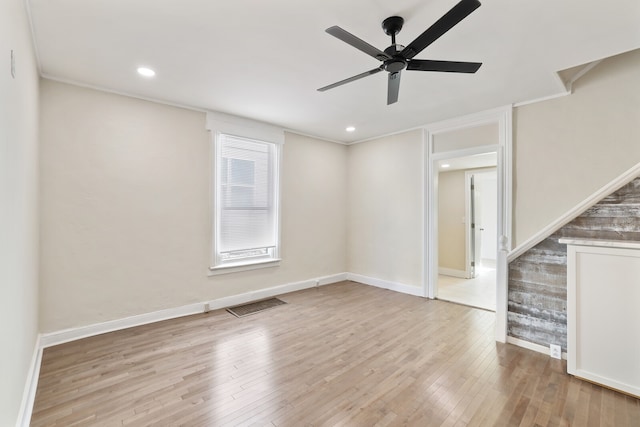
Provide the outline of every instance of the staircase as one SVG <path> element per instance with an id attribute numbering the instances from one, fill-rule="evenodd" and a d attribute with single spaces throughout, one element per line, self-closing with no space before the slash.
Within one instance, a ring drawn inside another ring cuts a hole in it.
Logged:
<path id="1" fill-rule="evenodd" d="M 509 258 L 507 332 L 508 336 L 547 347 L 551 344 L 558 344 L 566 352 L 567 338 L 567 264 L 566 245 L 557 242 L 562 237 L 640 241 L 640 177 L 636 177 L 608 195 L 565 224 L 550 233 L 539 242 L 526 250 L 516 249 Z"/>

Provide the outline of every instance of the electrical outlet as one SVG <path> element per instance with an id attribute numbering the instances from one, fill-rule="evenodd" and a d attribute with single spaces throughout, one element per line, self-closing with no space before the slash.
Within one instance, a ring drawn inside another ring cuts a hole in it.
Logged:
<path id="1" fill-rule="evenodd" d="M 204 306 L 204 313 L 208 313 L 210 310 L 210 305 L 209 303 L 205 303 Z"/>
<path id="2" fill-rule="evenodd" d="M 561 353 L 561 349 L 560 345 L 558 345 L 550 344 L 550 357 L 557 359 L 561 359 L 562 357 Z"/>
<path id="3" fill-rule="evenodd" d="M 15 51 L 11 50 L 10 61 L 10 65 L 11 75 L 15 80 L 15 61 L 14 52 Z"/>

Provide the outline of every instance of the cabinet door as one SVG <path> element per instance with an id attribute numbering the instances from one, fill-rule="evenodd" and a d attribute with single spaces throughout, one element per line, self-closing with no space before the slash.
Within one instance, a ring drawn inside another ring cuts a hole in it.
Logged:
<path id="1" fill-rule="evenodd" d="M 568 293 L 567 317 L 568 347 L 568 373 L 640 397 L 640 250 L 615 248 L 568 245 L 568 256 L 567 287 Z"/>

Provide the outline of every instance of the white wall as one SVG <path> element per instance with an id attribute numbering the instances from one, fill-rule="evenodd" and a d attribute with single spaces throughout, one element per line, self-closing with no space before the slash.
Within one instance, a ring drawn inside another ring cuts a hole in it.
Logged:
<path id="1" fill-rule="evenodd" d="M 424 156 L 422 132 L 417 130 L 350 146 L 348 158 L 348 192 L 349 196 L 348 215 L 348 266 L 349 272 L 401 284 L 422 287 L 423 243 L 423 219 L 424 190 L 422 169 Z"/>
<path id="2" fill-rule="evenodd" d="M 22 395 L 33 354 L 38 328 L 38 213 L 37 208 L 38 172 L 38 77 L 29 29 L 22 0 L 8 0 L 0 3 L 0 334 L 2 341 L 0 356 L 0 426 L 14 425 L 18 416 Z M 11 75 L 10 53 L 13 49 L 15 58 L 15 79 Z"/>
<path id="3" fill-rule="evenodd" d="M 523 242 L 609 182 L 640 161 L 640 49 L 604 60 L 574 85 L 574 93 L 569 96 L 516 108 L 514 114 L 515 139 L 514 144 L 514 247 Z"/>
<path id="4" fill-rule="evenodd" d="M 210 142 L 205 127 L 205 114 L 46 80 L 41 81 L 42 230 L 41 331 L 46 332 L 86 325 L 223 297 L 346 271 L 346 146 L 287 133 L 283 151 L 282 182 L 282 261 L 279 267 L 207 277 L 210 242 L 209 192 Z"/>

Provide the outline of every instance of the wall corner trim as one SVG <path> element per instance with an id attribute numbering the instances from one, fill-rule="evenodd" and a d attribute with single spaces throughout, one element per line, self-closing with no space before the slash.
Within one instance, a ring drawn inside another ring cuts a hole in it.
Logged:
<path id="1" fill-rule="evenodd" d="M 530 249 L 532 248 L 591 207 L 613 192 L 640 176 L 640 163 L 638 163 L 598 190 L 590 196 L 568 211 L 555 221 L 549 224 L 517 247 L 508 254 L 508 262 L 510 263 Z"/>
<path id="2" fill-rule="evenodd" d="M 550 348 L 545 346 L 527 341 L 513 337 L 507 335 L 507 344 L 511 344 L 519 347 L 538 352 L 550 356 Z M 562 359 L 567 360 L 567 353 L 562 351 Z"/>
<path id="3" fill-rule="evenodd" d="M 41 343 L 41 334 L 38 334 L 35 342 L 33 355 L 29 367 L 29 369 L 25 383 L 21 404 L 16 423 L 16 427 L 29 427 L 38 383 L 38 382 L 43 350 Z"/>
<path id="4" fill-rule="evenodd" d="M 396 282 L 389 281 L 353 273 L 347 273 L 347 280 L 348 280 L 376 287 L 390 290 L 415 296 L 424 297 L 424 291 L 422 287 L 418 286 L 413 286 Z"/>
<path id="5" fill-rule="evenodd" d="M 513 105 L 514 109 L 532 104 L 543 102 L 571 95 L 572 94 L 571 90 L 566 90 L 546 96 L 529 100 L 527 100 L 515 103 Z"/>
<path id="6" fill-rule="evenodd" d="M 285 133 L 284 129 L 269 123 L 262 122 L 238 116 L 210 111 L 206 113 L 206 129 L 213 133 L 218 132 L 269 142 L 282 145 L 285 141 Z"/>
<path id="7" fill-rule="evenodd" d="M 443 275 L 461 278 L 468 278 L 467 273 L 465 270 L 454 269 L 442 267 L 438 267 L 438 273 L 439 275 Z"/>

